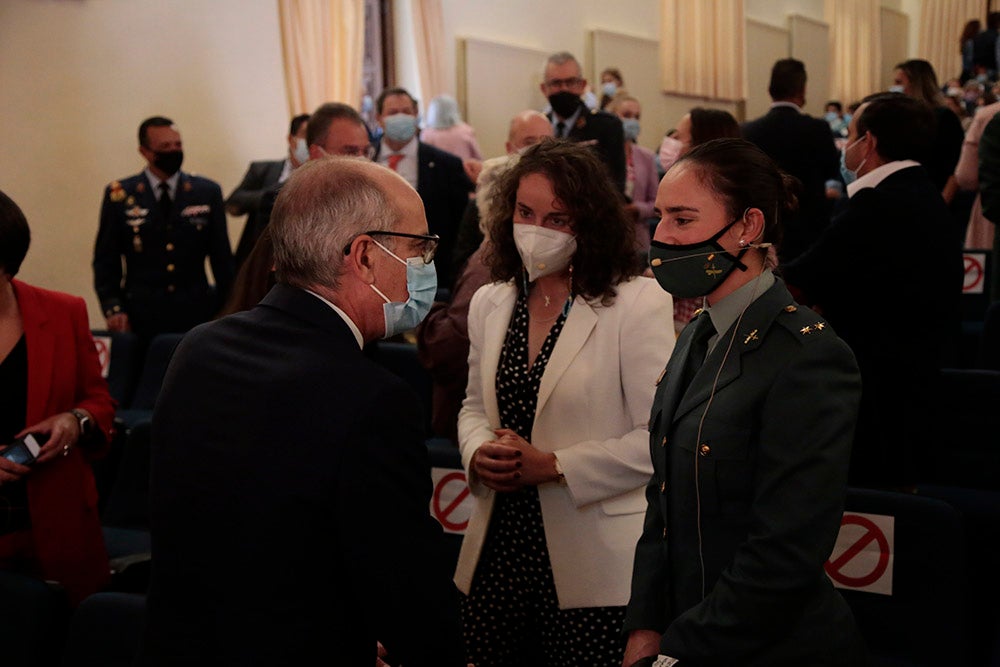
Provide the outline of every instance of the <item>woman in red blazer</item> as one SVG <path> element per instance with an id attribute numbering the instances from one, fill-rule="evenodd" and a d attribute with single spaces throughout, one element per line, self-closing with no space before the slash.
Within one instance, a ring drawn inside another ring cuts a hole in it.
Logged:
<path id="1" fill-rule="evenodd" d="M 14 279 L 30 243 L 30 232 L 24 214 L 11 199 L 0 191 L 0 447 L 29 432 L 47 437 L 33 466 L 22 466 L 0 457 L 0 568 L 19 571 L 63 584 L 73 604 L 103 587 L 110 572 L 98 517 L 96 488 L 88 460 L 104 454 L 111 435 L 114 406 L 101 372 L 82 298 L 34 287 Z"/>

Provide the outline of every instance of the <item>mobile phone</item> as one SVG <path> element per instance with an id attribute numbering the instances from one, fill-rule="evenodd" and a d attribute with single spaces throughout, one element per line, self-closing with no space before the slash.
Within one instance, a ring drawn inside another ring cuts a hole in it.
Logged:
<path id="1" fill-rule="evenodd" d="M 29 433 L 22 437 L 15 440 L 9 445 L 0 450 L 0 456 L 20 465 L 29 466 L 34 463 L 40 451 L 41 445 L 47 438 L 39 434 Z"/>

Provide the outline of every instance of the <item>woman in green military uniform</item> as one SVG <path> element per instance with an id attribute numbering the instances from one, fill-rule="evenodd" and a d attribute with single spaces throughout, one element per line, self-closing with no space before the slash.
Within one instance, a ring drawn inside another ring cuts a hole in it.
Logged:
<path id="1" fill-rule="evenodd" d="M 763 152 L 741 139 L 718 139 L 695 148 L 672 167 L 659 186 L 655 207 L 661 217 L 650 252 L 650 267 L 661 286 L 676 297 L 705 296 L 705 308 L 682 333 L 657 388 L 650 423 L 653 475 L 646 491 L 648 505 L 643 534 L 637 546 L 631 596 L 625 627 L 629 640 L 623 665 L 854 665 L 865 663 L 864 647 L 849 609 L 822 570 L 835 542 L 843 510 L 849 458 L 860 393 L 860 378 L 853 354 L 819 315 L 795 304 L 783 282 L 772 273 L 767 249 L 779 242 L 781 215 L 796 204 L 787 179 Z"/>

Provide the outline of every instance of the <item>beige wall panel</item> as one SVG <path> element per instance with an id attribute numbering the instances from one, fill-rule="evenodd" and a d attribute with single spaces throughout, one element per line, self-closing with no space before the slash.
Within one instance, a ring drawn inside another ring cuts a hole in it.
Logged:
<path id="1" fill-rule="evenodd" d="M 820 117 L 824 114 L 826 102 L 830 99 L 831 67 L 832 59 L 829 46 L 830 27 L 824 22 L 799 15 L 788 16 L 790 40 L 790 56 L 804 62 L 807 75 L 806 104 L 803 111 L 813 116 Z"/>
<path id="2" fill-rule="evenodd" d="M 770 106 L 771 99 L 767 92 L 773 65 L 777 60 L 789 57 L 790 35 L 789 30 L 748 18 L 746 22 L 747 66 L 747 88 L 746 119 L 753 119 L 766 113 Z"/>
<path id="3" fill-rule="evenodd" d="M 887 90 L 893 83 L 894 65 L 909 59 L 909 19 L 906 14 L 882 6 L 881 11 L 881 36 L 882 66 L 880 70 L 880 90 Z M 944 79 L 939 76 L 943 84 Z"/>

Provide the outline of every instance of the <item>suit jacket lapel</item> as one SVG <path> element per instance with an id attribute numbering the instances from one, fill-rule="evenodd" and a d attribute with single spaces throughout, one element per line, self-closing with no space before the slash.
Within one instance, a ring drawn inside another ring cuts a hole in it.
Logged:
<path id="1" fill-rule="evenodd" d="M 31 426 L 46 417 L 48 397 L 51 389 L 56 340 L 48 324 L 48 318 L 36 295 L 30 288 L 14 280 L 15 292 L 21 314 L 27 345 L 28 380 L 26 425 Z"/>
<path id="2" fill-rule="evenodd" d="M 547 362 L 540 383 L 536 407 L 536 416 L 542 413 L 545 405 L 562 376 L 579 353 L 596 325 L 598 318 L 594 310 L 583 297 L 576 296 L 558 339 Z"/>
<path id="3" fill-rule="evenodd" d="M 494 308 L 487 314 L 485 322 L 485 336 L 481 353 L 480 367 L 484 375 L 482 379 L 484 394 L 484 405 L 487 411 L 487 416 L 491 423 L 500 424 L 496 393 L 496 374 L 504 341 L 516 301 L 517 291 L 513 284 L 509 284 L 508 288 L 497 294 L 493 299 Z"/>

